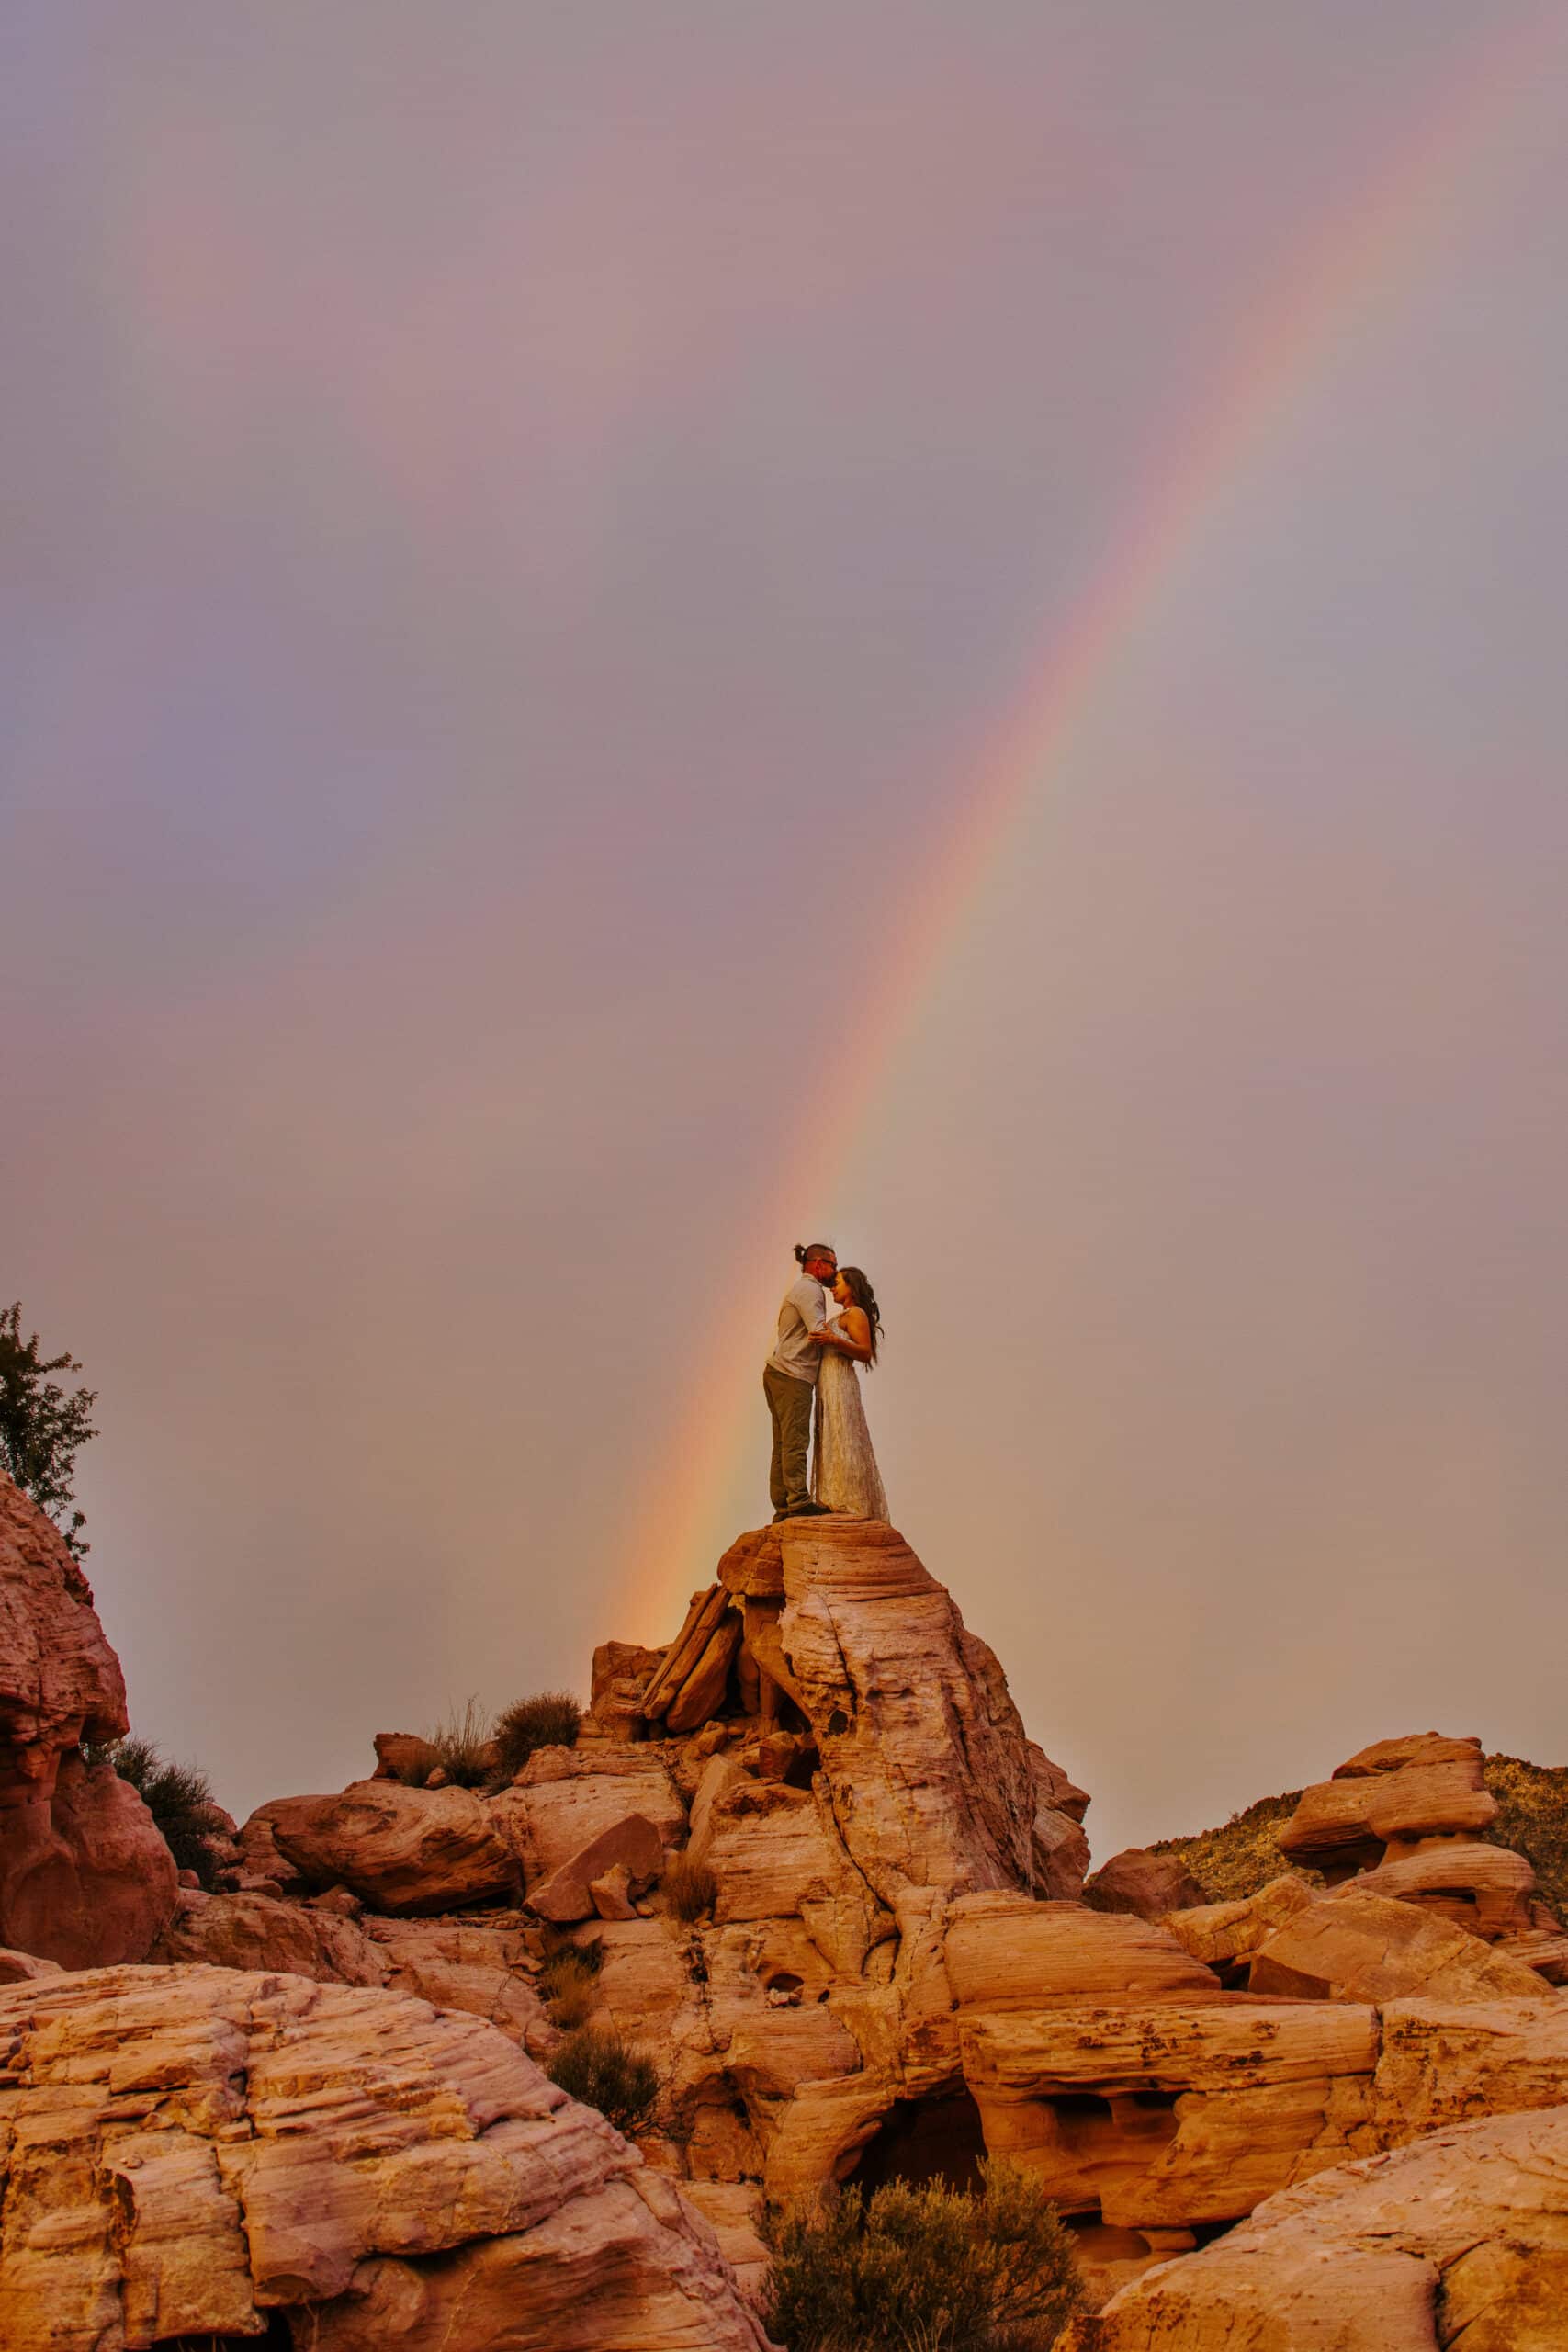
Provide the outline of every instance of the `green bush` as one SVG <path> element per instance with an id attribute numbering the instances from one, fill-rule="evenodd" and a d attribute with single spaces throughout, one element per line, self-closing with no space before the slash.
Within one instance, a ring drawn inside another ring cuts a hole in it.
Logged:
<path id="1" fill-rule="evenodd" d="M 436 1764 L 443 1768 L 449 1784 L 470 1789 L 483 1786 L 492 1776 L 495 1755 L 491 1717 L 471 1697 L 460 1716 L 455 1710 L 429 1736 Z"/>
<path id="2" fill-rule="evenodd" d="M 598 2109 L 618 2130 L 628 2136 L 650 2124 L 659 2098 L 659 2078 L 654 2065 L 613 2031 L 584 2025 L 569 2034 L 553 2054 L 547 2069 L 552 2080 L 574 2098 Z"/>
<path id="3" fill-rule="evenodd" d="M 662 1884 L 671 1912 L 681 1920 L 691 1925 L 712 1911 L 718 1896 L 717 1878 L 712 1869 L 683 1851 L 668 1858 L 662 1875 Z"/>
<path id="4" fill-rule="evenodd" d="M 940 2183 L 916 2188 L 896 2182 L 874 2192 L 867 2205 L 853 2188 L 784 2213 L 769 2228 L 773 2259 L 766 2329 L 789 2352 L 1044 2352 L 1084 2302 L 1072 2236 L 1029 2176 L 998 2160 L 986 2159 L 978 2190 L 959 2193 Z"/>
<path id="5" fill-rule="evenodd" d="M 565 1691 L 551 1691 L 527 1696 L 502 1712 L 495 1725 L 496 1775 L 502 1782 L 510 1782 L 537 1750 L 548 1747 L 571 1747 L 577 1743 L 582 1711 L 576 1698 Z"/>
<path id="6" fill-rule="evenodd" d="M 118 1741 L 86 1746 L 84 1752 L 89 1764 L 107 1762 L 142 1797 L 178 1868 L 195 1871 L 202 1887 L 213 1890 L 219 1862 L 212 1842 L 212 1793 L 207 1777 L 197 1768 L 164 1761 L 153 1742 L 129 1736 Z"/>

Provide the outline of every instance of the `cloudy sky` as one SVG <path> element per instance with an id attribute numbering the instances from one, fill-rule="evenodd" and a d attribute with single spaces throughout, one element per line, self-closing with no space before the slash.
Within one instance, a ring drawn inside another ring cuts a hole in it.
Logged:
<path id="1" fill-rule="evenodd" d="M 82 1466 L 96 1588 L 142 1732 L 205 1767 L 235 1810 L 366 1770 L 372 1734 L 586 1677 L 595 1641 L 664 1638 L 726 1540 L 766 1514 L 761 1363 L 792 1242 L 823 1232 L 874 1277 L 889 1336 L 866 1399 L 898 1523 L 1003 1659 L 1031 1731 L 1092 1791 L 1095 1849 L 1204 1825 L 1385 1735 L 1434 1726 L 1559 1763 L 1568 1601 L 1564 549 L 1568 543 L 1568 32 L 1559 10 L 1461 0 L 969 0 L 276 1 L 265 9 L 18 0 L 0 34 L 7 385 L 0 838 L 0 1295 L 85 1363 L 103 1430 Z"/>

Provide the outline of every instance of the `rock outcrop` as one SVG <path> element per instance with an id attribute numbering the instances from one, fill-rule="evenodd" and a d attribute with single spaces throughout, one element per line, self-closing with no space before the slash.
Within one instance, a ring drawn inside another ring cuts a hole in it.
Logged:
<path id="1" fill-rule="evenodd" d="M 1300 1865 L 1237 1902 L 1206 1903 L 1177 1854 L 1129 1849 L 1086 1883 L 1085 1793 L 1026 1736 L 998 1661 L 893 1528 L 829 1515 L 753 1531 L 729 1548 L 667 1650 L 602 1645 L 579 1746 L 540 1750 L 507 1786 L 433 1786 L 413 1735 L 378 1736 L 378 1777 L 335 1795 L 274 1799 L 239 1834 L 231 1891 L 182 1894 L 155 1949 L 171 2017 L 196 1984 L 212 2047 L 247 2034 L 243 2080 L 282 2035 L 299 2099 L 285 2124 L 221 2106 L 229 2095 L 121 2073 L 91 2129 L 196 2132 L 209 2153 L 162 2150 L 244 2212 L 246 2278 L 218 2262 L 239 2301 L 305 2312 L 324 2352 L 447 2332 L 483 2351 L 510 2301 L 517 2345 L 706 2344 L 660 2264 L 706 2312 L 732 2292 L 700 2211 L 750 2287 L 763 2276 L 762 2207 L 838 2181 L 972 2175 L 987 2150 L 1021 2165 L 1072 2222 L 1097 2293 L 1213 2275 L 1247 2228 L 1321 2183 L 1321 2211 L 1364 2161 L 1481 2120 L 1568 2110 L 1568 2014 L 1541 1973 L 1568 1963 L 1524 1858 L 1485 1840 L 1494 1812 L 1475 1742 L 1427 1736 L 1379 1743 L 1302 1798 L 1279 1846 Z M 520 2108 L 455 2132 L 483 2143 L 483 2162 L 444 2146 L 418 2154 L 382 2119 L 381 2055 L 408 2077 L 410 2130 L 439 2141 L 424 2090 L 432 2007 L 444 2031 L 480 2034 L 508 2084 L 585 2016 L 650 2057 L 660 2078 L 659 2122 L 573 2208 L 577 2113 Z M 590 2333 L 556 2290 L 576 2263 L 576 2281 L 635 2278 L 622 2334 Z M 325 2035 L 336 2068 L 358 2035 L 373 2071 L 352 2142 L 337 2139 L 340 2082 L 309 2053 Z M 508 2206 L 489 2158 L 526 2142 L 558 2188 Z M 318 2186 L 384 2222 L 330 2223 L 313 2252 L 288 2234 Z M 130 1978 L 103 1994 L 131 2036 L 154 2034 Z M 673 2334 L 641 2335 L 643 2299 L 657 2295 Z M 245 2148 L 287 2137 L 292 2173 L 254 2157 Z M 1190 2338 L 1286 2352 L 1294 2336 Z M 414 2215 L 434 2202 L 446 2233 L 417 2238 Z M 156 2091 L 158 2122 L 117 2103 Z M 96 2223 L 79 2220 L 66 2236 L 96 2246 Z M 247 1986 L 240 2022 L 220 1984 Z"/>
<path id="2" fill-rule="evenodd" d="M 1435 2133 L 1401 2151 L 1348 2165 L 1270 2199 L 1218 2243 L 1156 2268 L 1116 2296 L 1100 2315 L 1074 2322 L 1064 2345 L 1076 2352 L 1291 2352 L 1297 2346 L 1344 2352 L 1560 2352 L 1568 2331 L 1568 2106 L 1545 2113 L 1506 2116 Z"/>
<path id="3" fill-rule="evenodd" d="M 367 1938 L 354 1920 L 311 1904 L 288 1902 L 245 1891 L 213 1894 L 185 1889 L 150 1958 L 162 1963 L 198 1962 L 246 1971 L 265 1970 L 296 1974 L 323 1983 L 378 1986 L 387 1979 L 388 1966 L 380 1948 Z"/>
<path id="4" fill-rule="evenodd" d="M 128 2352 L 188 2336 L 261 2337 L 276 2313 L 311 2352 L 434 2352 L 461 2343 L 465 2352 L 765 2352 L 708 2225 L 598 2114 L 566 2098 L 523 2052 L 487 2024 L 396 1993 L 325 1986 L 297 1977 L 191 1966 L 112 1969 L 49 1977 L 0 1991 L 0 2119 L 11 2153 L 0 2231 L 0 2339 L 10 2352 Z"/>
<path id="5" fill-rule="evenodd" d="M 73 1967 L 144 1957 L 173 1912 L 177 1887 L 175 1862 L 141 1797 L 106 1764 L 87 1765 L 81 1743 L 118 1739 L 129 1726 L 119 1662 L 102 1634 L 86 1580 L 51 1521 L 0 1472 L 0 1942 Z"/>
<path id="6" fill-rule="evenodd" d="M 367 1905 L 385 1914 L 432 1914 L 499 1898 L 517 1891 L 515 1860 L 489 1810 L 467 1789 L 413 1790 L 389 1780 L 354 1783 L 339 1796 L 305 1796 L 276 1802 L 265 1809 L 271 1842 L 310 1887 L 346 1886 Z"/>

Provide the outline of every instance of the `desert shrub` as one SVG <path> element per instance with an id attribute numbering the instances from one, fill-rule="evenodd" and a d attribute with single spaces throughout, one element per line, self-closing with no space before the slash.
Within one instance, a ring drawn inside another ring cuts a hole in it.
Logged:
<path id="1" fill-rule="evenodd" d="M 617 2130 L 628 2135 L 650 2124 L 659 2097 L 659 2077 L 651 2062 L 630 2047 L 614 2031 L 584 2025 L 570 2032 L 549 2059 L 547 2070 L 551 2079 L 572 2097 L 598 2109 Z"/>
<path id="2" fill-rule="evenodd" d="M 528 1695 L 502 1712 L 495 1725 L 496 1770 L 498 1777 L 509 1782 L 538 1749 L 552 1746 L 571 1747 L 577 1743 L 582 1711 L 575 1697 L 562 1690 Z"/>
<path id="3" fill-rule="evenodd" d="M 766 2332 L 794 2352 L 1044 2352 L 1084 2303 L 1071 2234 L 1029 2176 L 998 2160 L 986 2159 L 978 2189 L 960 2193 L 939 2182 L 918 2188 L 896 2182 L 874 2192 L 867 2205 L 854 2188 L 788 2211 L 770 2225 L 773 2264 Z"/>
<path id="4" fill-rule="evenodd" d="M 552 2021 L 564 2029 L 575 2029 L 584 2024 L 595 2005 L 597 1971 L 588 1965 L 582 1953 L 562 1953 L 547 1964 L 540 1981 Z"/>
<path id="5" fill-rule="evenodd" d="M 454 1707 L 449 1716 L 430 1734 L 430 1743 L 434 1754 L 434 1763 L 444 1769 L 448 1783 L 469 1789 L 483 1786 L 491 1776 L 494 1763 L 491 1718 L 471 1697 L 460 1715 Z"/>
<path id="6" fill-rule="evenodd" d="M 548 1923 L 543 1930 L 544 1955 L 541 1974 L 547 1979 L 553 1965 L 564 1959 L 571 1958 L 596 1976 L 603 1966 L 604 1946 L 598 1936 L 583 1942 L 575 1941 L 562 1928 Z"/>
<path id="7" fill-rule="evenodd" d="M 717 1900 L 718 1882 L 712 1868 L 683 1851 L 669 1856 L 664 1867 L 661 1883 L 673 1916 L 690 1925 L 712 1911 Z"/>
<path id="8" fill-rule="evenodd" d="M 194 1871 L 203 1887 L 211 1891 L 216 1880 L 218 1859 L 212 1841 L 212 1793 L 207 1776 L 195 1767 L 164 1761 L 153 1742 L 130 1736 L 117 1741 L 85 1746 L 83 1750 L 89 1764 L 107 1762 L 142 1797 L 178 1868 Z"/>

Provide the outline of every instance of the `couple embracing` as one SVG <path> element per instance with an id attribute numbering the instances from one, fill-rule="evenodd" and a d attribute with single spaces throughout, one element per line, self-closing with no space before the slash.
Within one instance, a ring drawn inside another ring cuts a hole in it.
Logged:
<path id="1" fill-rule="evenodd" d="M 770 1484 L 774 1520 L 831 1512 L 886 1521 L 889 1509 L 874 1454 L 860 1393 L 858 1366 L 875 1366 L 881 1327 L 880 1310 L 867 1278 L 858 1267 L 840 1268 L 830 1245 L 796 1245 L 794 1254 L 802 1271 L 784 1295 L 779 1313 L 776 1346 L 764 1369 L 763 1384 L 773 1428 Z M 816 1443 L 808 1480 L 807 1461 L 815 1405 Z M 826 1293 L 829 1287 L 840 1312 L 829 1320 Z"/>

